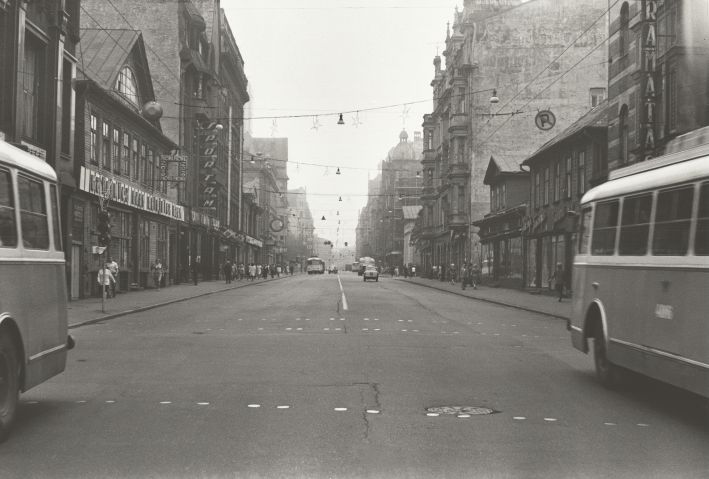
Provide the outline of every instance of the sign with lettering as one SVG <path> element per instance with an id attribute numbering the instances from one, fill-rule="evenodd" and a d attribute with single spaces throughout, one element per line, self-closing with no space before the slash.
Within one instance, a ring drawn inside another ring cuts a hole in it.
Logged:
<path id="1" fill-rule="evenodd" d="M 644 161 L 653 158 L 655 146 L 655 120 L 656 94 L 657 46 L 657 0 L 644 0 L 643 9 L 642 44 L 641 85 L 641 93 L 643 97 L 643 106 L 641 122 L 642 126 L 640 134 Z"/>
<path id="2" fill-rule="evenodd" d="M 107 176 L 101 172 L 81 166 L 79 188 L 84 191 L 97 196 L 103 196 L 103 192 L 109 191 L 108 200 L 177 220 L 184 221 L 185 217 L 184 207 L 178 205 L 170 201 L 131 184 L 125 182 L 121 179 Z"/>
<path id="3" fill-rule="evenodd" d="M 216 209 L 217 201 L 217 184 L 215 171 L 218 157 L 218 133 L 214 125 L 210 125 L 205 128 L 198 128 L 198 136 L 199 160 L 200 168 L 200 185 L 201 193 L 200 202 L 202 208 L 211 208 Z"/>

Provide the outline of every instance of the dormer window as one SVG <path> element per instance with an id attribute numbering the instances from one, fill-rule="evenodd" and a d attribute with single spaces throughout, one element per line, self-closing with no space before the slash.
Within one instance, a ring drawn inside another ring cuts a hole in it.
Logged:
<path id="1" fill-rule="evenodd" d="M 137 105 L 139 104 L 138 99 L 138 94 L 136 84 L 135 77 L 132 71 L 129 67 L 123 67 L 119 73 L 116 83 L 115 89 L 128 100 Z"/>

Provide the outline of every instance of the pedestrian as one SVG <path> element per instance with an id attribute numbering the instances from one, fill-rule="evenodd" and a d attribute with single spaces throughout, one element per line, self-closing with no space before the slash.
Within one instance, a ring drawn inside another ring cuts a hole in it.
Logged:
<path id="1" fill-rule="evenodd" d="M 192 261 L 191 266 L 194 284 L 194 285 L 198 285 L 198 277 L 201 264 L 201 258 L 200 256 L 196 256 L 194 260 Z"/>
<path id="2" fill-rule="evenodd" d="M 480 281 L 480 268 L 477 262 L 472 264 L 471 263 L 470 270 L 471 268 L 470 280 L 471 278 L 471 283 L 470 283 L 473 287 L 473 289 L 477 289 L 477 285 Z"/>
<path id="3" fill-rule="evenodd" d="M 451 263 L 449 270 L 450 285 L 451 284 L 455 284 L 456 280 L 456 267 L 454 263 Z"/>
<path id="4" fill-rule="evenodd" d="M 117 285 L 119 280 L 119 267 L 118 263 L 114 261 L 112 257 L 109 257 L 107 265 L 113 276 L 114 280 L 111 287 L 112 291 L 111 292 L 111 296 L 114 297 L 116 296 Z"/>
<path id="5" fill-rule="evenodd" d="M 155 259 L 154 265 L 151 265 L 151 269 L 153 277 L 154 284 L 158 291 L 160 290 L 161 283 L 163 276 L 163 267 L 161 263 L 160 259 Z"/>
<path id="6" fill-rule="evenodd" d="M 100 287 L 102 292 L 102 296 L 109 298 L 111 297 L 111 287 L 114 282 L 115 284 L 115 279 L 110 271 L 108 267 L 108 263 L 104 263 L 103 267 L 98 271 L 97 277 L 97 281 Z"/>
<path id="7" fill-rule="evenodd" d="M 416 266 L 412 264 L 410 272 L 412 277 L 415 277 L 416 275 Z"/>
<path id="8" fill-rule="evenodd" d="M 555 270 L 550 279 L 554 281 L 554 286 L 559 295 L 558 302 L 561 302 L 563 297 L 565 276 L 563 266 L 561 262 L 558 262 L 556 265 Z"/>
<path id="9" fill-rule="evenodd" d="M 232 262 L 227 258 L 223 266 L 224 276 L 225 274 L 225 280 L 226 284 L 230 284 L 232 282 L 233 268 Z"/>
<path id="10" fill-rule="evenodd" d="M 465 290 L 469 277 L 469 268 L 464 261 L 461 266 L 460 274 L 461 278 L 461 290 Z"/>
<path id="11" fill-rule="evenodd" d="M 268 279 L 269 271 L 269 265 L 265 264 L 264 264 L 262 268 L 262 278 L 264 279 Z"/>
<path id="12" fill-rule="evenodd" d="M 255 279 L 256 273 L 257 272 L 256 267 L 254 263 L 250 263 L 248 269 L 248 276 L 250 281 L 252 281 Z"/>
<path id="13" fill-rule="evenodd" d="M 406 265 L 404 265 L 402 269 L 403 269 L 403 272 L 404 278 L 408 278 L 409 276 L 409 271 Z"/>
<path id="14" fill-rule="evenodd" d="M 280 264 L 276 266 L 276 274 L 279 279 L 281 276 L 282 271 L 282 267 Z"/>
<path id="15" fill-rule="evenodd" d="M 262 270 L 263 266 L 260 264 L 258 264 L 257 263 L 255 272 L 256 278 L 261 278 L 262 276 Z"/>
<path id="16" fill-rule="evenodd" d="M 238 276 L 239 280 L 244 279 L 246 274 L 246 269 L 244 264 L 243 262 L 239 264 L 238 269 Z"/>

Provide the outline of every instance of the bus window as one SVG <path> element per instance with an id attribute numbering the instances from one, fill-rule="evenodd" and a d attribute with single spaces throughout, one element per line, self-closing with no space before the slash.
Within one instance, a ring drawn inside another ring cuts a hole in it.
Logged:
<path id="1" fill-rule="evenodd" d="M 57 200 L 58 202 L 57 187 L 53 183 L 50 187 L 50 201 L 52 217 L 52 223 L 54 239 L 54 246 L 57 251 L 63 251 L 60 227 L 59 214 Z"/>
<path id="2" fill-rule="evenodd" d="M 661 191 L 658 196 L 653 245 L 653 255 L 661 255 L 683 256 L 687 254 L 692 211 L 693 193 L 693 187 L 689 186 L 670 190 Z"/>
<path id="3" fill-rule="evenodd" d="M 33 249 L 49 249 L 49 241 L 48 222 L 45 197 L 44 186 L 41 181 L 36 181 L 20 175 L 19 174 L 17 180 L 20 199 L 20 222 L 21 226 L 23 243 L 26 248 Z"/>
<path id="4" fill-rule="evenodd" d="M 17 246 L 17 230 L 15 220 L 15 215 L 13 194 L 12 181 L 9 170 L 0 170 L 0 247 L 13 247 Z"/>
<path id="5" fill-rule="evenodd" d="M 652 201 L 652 193 L 639 196 L 625 198 L 622 211 L 619 247 L 619 255 L 645 255 L 647 252 L 649 229 Z"/>
<path id="6" fill-rule="evenodd" d="M 591 227 L 590 229 L 591 212 L 591 208 L 585 208 L 581 214 L 581 218 L 579 226 L 580 230 L 579 232 L 578 249 L 578 254 L 588 254 L 588 248 L 590 243 Z"/>
<path id="7" fill-rule="evenodd" d="M 613 200 L 596 204 L 593 233 L 592 234 L 592 255 L 613 255 L 615 247 L 615 241 L 617 225 L 619 200 Z"/>
<path id="8" fill-rule="evenodd" d="M 697 218 L 697 227 L 694 250 L 696 255 L 709 255 L 709 183 L 703 183 L 700 188 L 699 208 Z"/>

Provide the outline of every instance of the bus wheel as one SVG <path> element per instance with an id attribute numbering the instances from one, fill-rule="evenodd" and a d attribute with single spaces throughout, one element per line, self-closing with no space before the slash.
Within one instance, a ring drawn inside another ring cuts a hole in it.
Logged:
<path id="1" fill-rule="evenodd" d="M 8 436 L 14 420 L 19 400 L 19 366 L 17 350 L 14 343 L 8 334 L 0 328 L 0 442 L 4 441 Z"/>
<path id="2" fill-rule="evenodd" d="M 594 353 L 594 360 L 596 375 L 598 379 L 605 387 L 610 388 L 617 387 L 619 380 L 619 372 L 618 367 L 607 359 L 607 354 L 605 342 L 602 336 L 596 336 L 593 341 L 594 345 L 593 349 Z"/>

